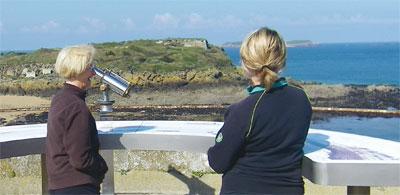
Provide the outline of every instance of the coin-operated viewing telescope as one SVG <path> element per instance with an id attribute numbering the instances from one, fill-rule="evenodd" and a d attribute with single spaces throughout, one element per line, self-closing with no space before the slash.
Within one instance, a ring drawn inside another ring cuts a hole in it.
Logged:
<path id="1" fill-rule="evenodd" d="M 110 89 L 119 95 L 123 97 L 129 97 L 129 93 L 130 89 L 132 86 L 130 82 L 117 74 L 108 69 L 107 68 L 104 72 L 97 68 L 93 67 L 93 71 L 101 78 L 100 82 L 102 83 L 100 87 L 100 91 L 101 90 L 103 94 L 103 98 L 102 100 L 98 100 L 98 102 L 100 106 L 100 120 L 112 120 L 113 118 L 113 111 L 112 106 L 115 101 L 110 99 L 109 95 L 109 91 Z"/>

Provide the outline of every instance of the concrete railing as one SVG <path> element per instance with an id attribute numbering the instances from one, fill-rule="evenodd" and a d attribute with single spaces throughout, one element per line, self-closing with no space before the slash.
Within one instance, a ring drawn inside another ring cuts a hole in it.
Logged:
<path id="1" fill-rule="evenodd" d="M 382 186 L 387 187 L 400 186 L 400 143 L 381 139 L 357 135 L 314 129 L 310 128 L 305 147 L 305 156 L 303 160 L 303 175 L 313 183 L 321 185 L 347 186 L 348 194 L 370 194 L 370 186 Z M 222 126 L 223 122 L 179 121 L 98 121 L 97 126 L 100 132 L 100 138 L 102 154 L 106 160 L 110 170 L 113 170 L 113 150 L 151 150 L 196 152 L 205 153 L 209 147 L 213 145 L 216 133 Z M 44 153 L 46 132 L 46 124 L 37 124 L 33 125 L 27 125 L 0 127 L 0 159 L 35 154 L 42 154 L 42 192 L 47 194 L 47 175 L 45 167 L 45 157 Z M 114 194 L 114 172 L 109 170 L 103 183 L 103 194 Z"/>

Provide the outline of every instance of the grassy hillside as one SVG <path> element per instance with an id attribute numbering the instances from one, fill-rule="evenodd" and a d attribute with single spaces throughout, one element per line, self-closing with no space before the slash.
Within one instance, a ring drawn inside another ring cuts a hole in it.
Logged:
<path id="1" fill-rule="evenodd" d="M 208 49 L 194 46 L 190 47 L 185 45 L 185 39 L 169 39 L 165 40 L 142 40 L 93 44 L 96 49 L 95 63 L 98 68 L 110 68 L 117 71 L 128 71 L 132 73 L 138 71 L 148 71 L 160 73 L 191 70 L 201 71 L 215 68 L 218 69 L 233 69 L 231 61 L 220 48 L 208 45 Z M 41 49 L 32 53 L 26 54 L 13 53 L 3 54 L 0 57 L 0 65 L 3 69 L 2 73 L 11 66 L 16 69 L 20 69 L 27 66 L 31 68 L 43 65 L 50 67 L 54 64 L 58 53 L 61 49 Z"/>
<path id="2" fill-rule="evenodd" d="M 108 68 L 119 74 L 130 81 L 136 86 L 169 86 L 176 87 L 183 86 L 194 83 L 197 84 L 212 84 L 224 82 L 236 82 L 241 80 L 241 75 L 230 59 L 221 48 L 212 45 L 208 45 L 206 40 L 202 39 L 166 39 L 164 40 L 141 40 L 93 44 L 97 52 L 94 59 L 95 66 L 102 69 Z M 56 73 L 44 74 L 44 69 L 52 69 L 60 49 L 41 49 L 31 53 L 9 53 L 0 55 L 0 93 L 6 94 L 33 95 L 39 95 L 51 94 L 61 86 L 63 82 Z M 27 73 L 35 73 L 36 77 L 32 78 L 27 78 Z M 98 83 L 94 82 L 95 87 Z"/>
<path id="3" fill-rule="evenodd" d="M 47 64 L 52 64 L 54 63 L 58 53 L 61 50 L 57 49 L 39 49 L 32 53 L 27 54 L 25 53 L 15 53 L 13 52 L 5 54 L 1 54 L 0 57 L 0 67 L 3 67 L 9 65 L 18 66 L 22 66 L 26 64 L 40 64 L 38 63 Z"/>
<path id="4" fill-rule="evenodd" d="M 221 49 L 212 46 L 207 50 L 200 47 L 185 47 L 178 41 L 168 40 L 161 43 L 157 43 L 153 40 L 141 40 L 139 41 L 116 43 L 111 43 L 96 45 L 98 49 L 98 54 L 95 59 L 98 67 L 108 67 L 131 71 L 132 73 L 136 71 L 167 72 L 191 70 L 201 71 L 213 68 L 219 69 L 232 68 L 232 64 L 229 58 L 225 55 Z"/>

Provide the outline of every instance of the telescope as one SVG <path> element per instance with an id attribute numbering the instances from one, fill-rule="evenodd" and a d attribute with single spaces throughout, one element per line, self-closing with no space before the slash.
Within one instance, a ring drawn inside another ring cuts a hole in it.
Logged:
<path id="1" fill-rule="evenodd" d="M 131 83 L 127 80 L 110 70 L 108 69 L 107 68 L 104 72 L 99 69 L 95 67 L 92 68 L 92 69 L 96 74 L 97 76 L 101 77 L 101 83 L 108 85 L 111 89 L 113 91 L 119 95 L 123 97 L 129 97 L 129 92 L 131 87 Z"/>
<path id="2" fill-rule="evenodd" d="M 110 99 L 109 94 L 109 89 L 110 89 L 114 92 L 123 97 L 129 97 L 129 92 L 132 86 L 130 82 L 124 78 L 120 76 L 114 72 L 108 69 L 107 69 L 103 73 L 103 71 L 95 67 L 91 68 L 96 74 L 98 76 L 101 78 L 100 82 L 102 83 L 100 87 L 100 89 L 103 93 L 103 99 L 97 101 L 100 105 L 100 120 L 112 120 L 113 118 L 113 111 L 112 106 L 115 101 Z"/>

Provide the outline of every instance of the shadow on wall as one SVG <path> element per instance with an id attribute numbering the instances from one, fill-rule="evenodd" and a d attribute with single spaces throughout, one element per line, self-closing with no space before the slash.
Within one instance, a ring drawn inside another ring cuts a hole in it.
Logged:
<path id="1" fill-rule="evenodd" d="M 193 176 L 191 177 L 190 178 L 180 172 L 173 167 L 169 165 L 168 169 L 168 173 L 185 183 L 188 187 L 189 189 L 189 193 L 187 194 L 215 194 L 215 190 L 214 189 L 203 182 L 196 177 Z"/>
<path id="2" fill-rule="evenodd" d="M 111 129 L 110 131 L 104 132 L 99 131 L 100 134 L 122 134 L 127 133 L 138 132 L 150 130 L 156 128 L 153 126 L 123 126 L 125 127 L 120 127 Z"/>

